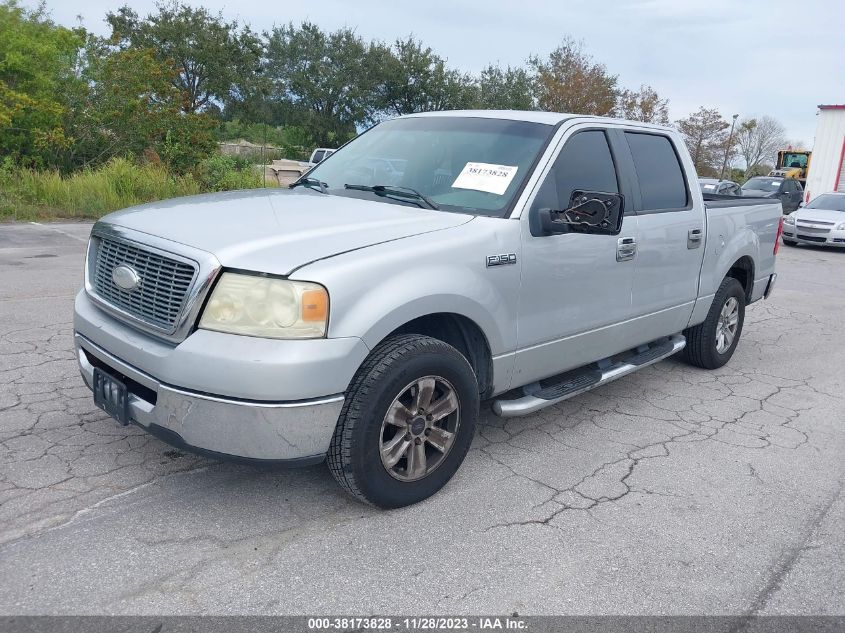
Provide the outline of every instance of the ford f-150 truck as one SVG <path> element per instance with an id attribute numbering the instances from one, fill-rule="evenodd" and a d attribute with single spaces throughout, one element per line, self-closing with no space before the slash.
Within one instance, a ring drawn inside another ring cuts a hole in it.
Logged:
<path id="1" fill-rule="evenodd" d="M 712 370 L 729 361 L 740 339 L 746 306 L 769 295 L 773 287 L 782 213 L 779 200 L 703 197 L 690 156 L 676 130 L 636 122 L 552 113 L 467 111 L 408 115 L 378 124 L 331 155 L 287 189 L 226 192 L 151 203 L 111 214 L 93 225 L 83 288 L 75 299 L 75 341 L 82 375 L 99 406 L 123 424 L 134 423 L 175 446 L 215 456 L 303 464 L 325 461 L 339 484 L 355 497 L 381 507 L 400 507 L 429 497 L 448 482 L 468 453 L 483 400 L 500 416 L 524 416 L 683 351 L 689 363 Z M 377 182 L 379 171 L 361 167 L 389 159 L 398 171 L 391 183 Z"/>

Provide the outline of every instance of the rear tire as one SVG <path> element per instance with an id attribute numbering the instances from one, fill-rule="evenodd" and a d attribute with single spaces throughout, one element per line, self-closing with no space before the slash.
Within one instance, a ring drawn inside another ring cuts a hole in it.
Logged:
<path id="1" fill-rule="evenodd" d="M 707 369 L 716 369 L 726 364 L 733 355 L 740 338 L 744 321 L 745 307 L 745 292 L 743 286 L 735 278 L 727 277 L 722 282 L 714 297 L 712 305 L 704 322 L 684 331 L 687 341 L 683 356 L 690 364 Z"/>
<path id="2" fill-rule="evenodd" d="M 479 391 L 476 377 L 467 359 L 452 346 L 431 337 L 412 334 L 391 336 L 376 347 L 351 381 L 327 456 L 327 461 L 332 475 L 347 492 L 361 501 L 383 508 L 397 508 L 417 503 L 439 491 L 452 477 L 463 461 L 472 441 L 479 412 Z"/>

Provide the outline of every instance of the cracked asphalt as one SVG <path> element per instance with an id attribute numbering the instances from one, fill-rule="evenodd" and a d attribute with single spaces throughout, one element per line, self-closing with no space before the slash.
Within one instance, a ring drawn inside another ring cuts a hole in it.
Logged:
<path id="1" fill-rule="evenodd" d="M 455 479 L 437 496 L 413 507 L 387 513 L 359 505 L 340 492 L 324 465 L 295 470 L 221 463 L 179 452 L 135 428 L 122 428 L 95 408 L 77 370 L 72 351 L 71 301 L 80 283 L 88 224 L 0 225 L 0 578 L 0 614 L 486 614 L 845 614 L 845 406 L 841 396 L 845 390 L 845 252 L 783 247 L 778 262 L 779 282 L 771 300 L 750 306 L 738 352 L 727 366 L 712 373 L 669 360 L 527 418 L 504 421 L 486 410 L 470 453 Z"/>

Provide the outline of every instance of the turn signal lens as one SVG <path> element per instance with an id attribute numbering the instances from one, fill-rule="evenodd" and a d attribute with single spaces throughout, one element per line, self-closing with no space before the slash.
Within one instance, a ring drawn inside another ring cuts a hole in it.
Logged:
<path id="1" fill-rule="evenodd" d="M 302 293 L 301 300 L 301 315 L 302 321 L 309 322 L 326 322 L 328 314 L 328 294 L 324 288 L 316 288 L 318 289 L 307 290 Z"/>

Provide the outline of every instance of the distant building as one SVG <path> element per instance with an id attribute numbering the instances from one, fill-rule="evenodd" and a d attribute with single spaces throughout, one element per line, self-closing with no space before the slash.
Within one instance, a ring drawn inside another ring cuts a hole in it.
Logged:
<path id="1" fill-rule="evenodd" d="M 805 189 L 805 202 L 821 194 L 833 191 L 845 192 L 845 133 L 845 104 L 838 105 L 819 105 L 818 119 L 812 156 Z"/>

